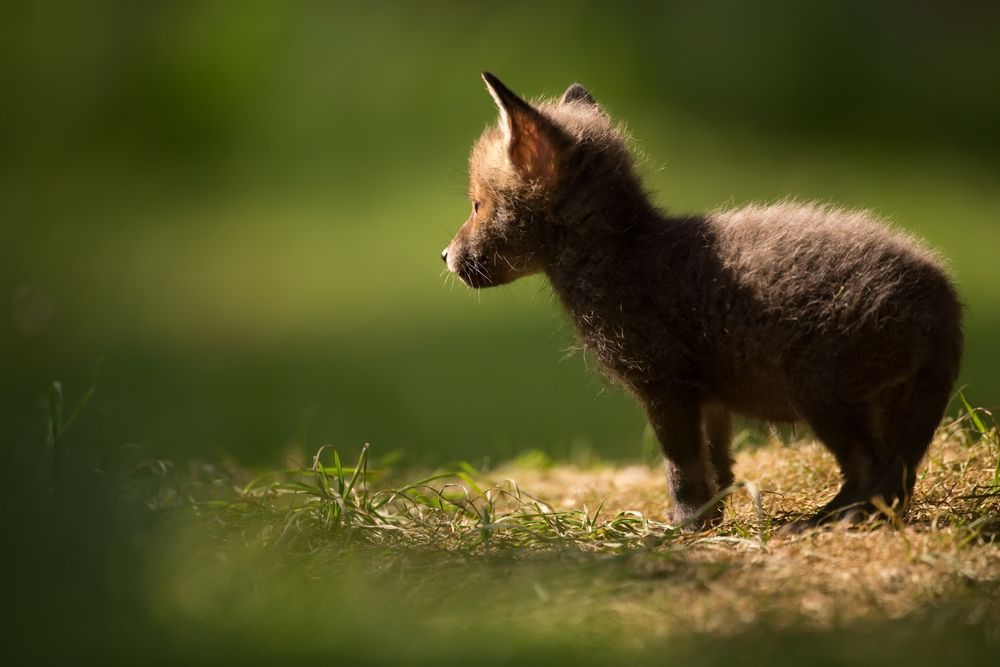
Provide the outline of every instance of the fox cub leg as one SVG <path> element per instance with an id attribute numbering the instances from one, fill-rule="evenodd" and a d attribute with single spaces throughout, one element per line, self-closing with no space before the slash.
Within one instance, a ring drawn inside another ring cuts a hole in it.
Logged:
<path id="1" fill-rule="evenodd" d="M 718 490 L 718 484 L 707 437 L 709 431 L 715 439 L 723 436 L 724 420 L 713 419 L 709 424 L 704 422 L 700 402 L 690 397 L 678 396 L 678 392 L 667 393 L 660 391 L 656 396 L 645 401 L 647 413 L 661 446 L 665 460 L 667 483 L 674 505 L 671 522 L 676 525 L 704 524 L 721 518 L 721 507 L 702 517 L 697 517 L 698 510 L 711 500 Z M 728 459 L 728 443 L 724 456 Z M 724 475 L 732 476 L 728 468 Z"/>
<path id="2" fill-rule="evenodd" d="M 721 405 L 705 404 L 702 409 L 702 417 L 704 428 L 704 433 L 709 449 L 709 457 L 715 472 L 715 480 L 719 491 L 731 486 L 734 482 L 733 461 L 730 450 L 732 438 L 732 422 L 731 413 Z"/>
<path id="3" fill-rule="evenodd" d="M 887 470 L 892 460 L 892 453 L 876 426 L 876 413 L 879 406 L 870 400 L 847 403 L 831 400 L 803 406 L 803 413 L 807 422 L 821 442 L 833 453 L 838 463 L 843 479 L 842 485 L 838 493 L 811 517 L 789 525 L 785 532 L 793 533 L 810 526 L 840 521 L 855 523 L 877 511 L 870 500 L 873 489 L 881 473 Z"/>

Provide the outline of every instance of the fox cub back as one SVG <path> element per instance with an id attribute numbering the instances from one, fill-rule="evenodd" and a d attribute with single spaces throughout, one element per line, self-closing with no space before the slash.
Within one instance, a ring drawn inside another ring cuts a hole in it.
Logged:
<path id="1" fill-rule="evenodd" d="M 485 72 L 482 78 L 500 113 L 497 125 L 487 128 L 471 150 L 469 191 L 472 211 L 442 255 L 449 269 L 472 288 L 486 288 L 539 272 L 545 273 L 584 343 L 608 373 L 641 400 L 663 449 L 675 524 L 701 523 L 721 518 L 721 506 L 707 507 L 718 491 L 732 484 L 731 416 L 735 414 L 775 421 L 805 421 L 836 458 L 844 478 L 840 490 L 813 516 L 788 527 L 794 529 L 832 520 L 856 520 L 876 511 L 876 496 L 903 512 L 913 491 L 918 466 L 945 411 L 959 369 L 962 347 L 961 308 L 953 287 L 936 256 L 907 235 L 892 231 L 870 213 L 791 201 L 685 216 L 668 215 L 652 206 L 635 171 L 625 137 L 586 89 L 574 83 L 559 100 L 530 104 L 513 93 L 495 77 Z"/>

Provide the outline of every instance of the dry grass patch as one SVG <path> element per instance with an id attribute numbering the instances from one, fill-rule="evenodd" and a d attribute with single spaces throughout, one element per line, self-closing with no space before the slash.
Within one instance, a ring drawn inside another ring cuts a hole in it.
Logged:
<path id="1" fill-rule="evenodd" d="M 812 513 L 837 489 L 838 477 L 832 456 L 814 441 L 779 444 L 738 452 L 736 476 L 759 489 L 765 517 L 762 525 L 756 504 L 746 491 L 737 491 L 727 500 L 726 524 L 707 532 L 675 534 L 655 548 L 636 551 L 629 560 L 635 579 L 615 609 L 624 617 L 649 616 L 646 627 L 675 631 L 678 626 L 712 632 L 734 633 L 761 622 L 776 626 L 827 628 L 865 620 L 901 618 L 957 596 L 988 591 L 991 599 L 1000 579 L 1000 548 L 994 538 L 1000 527 L 1000 493 L 996 430 L 980 434 L 966 430 L 959 421 L 941 429 L 924 465 L 909 514 L 904 522 L 886 515 L 859 527 L 832 526 L 792 537 L 772 537 L 775 521 Z M 505 469 L 498 473 L 518 478 L 522 488 L 529 488 L 561 510 L 600 505 L 607 515 L 634 509 L 649 517 L 666 516 L 667 502 L 662 471 L 635 465 L 622 468 L 604 467 L 586 470 L 564 465 L 541 471 Z M 986 614 L 985 606 L 969 614 Z"/>

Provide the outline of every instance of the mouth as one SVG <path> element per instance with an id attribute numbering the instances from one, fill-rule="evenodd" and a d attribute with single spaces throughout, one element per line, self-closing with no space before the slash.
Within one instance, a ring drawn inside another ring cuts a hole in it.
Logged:
<path id="1" fill-rule="evenodd" d="M 474 288 L 483 288 L 493 286 L 495 282 L 482 264 L 474 259 L 470 259 L 461 263 L 453 272 L 467 285 Z"/>

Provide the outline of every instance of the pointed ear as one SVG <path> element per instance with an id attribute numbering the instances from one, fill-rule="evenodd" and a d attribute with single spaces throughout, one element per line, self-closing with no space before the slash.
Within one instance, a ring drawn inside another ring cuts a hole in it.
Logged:
<path id="1" fill-rule="evenodd" d="M 484 71 L 482 77 L 500 112 L 500 127 L 506 143 L 508 155 L 516 171 L 526 178 L 553 182 L 557 175 L 559 159 L 565 139 L 561 131 L 539 111 L 512 92 L 496 76 Z"/>
<path id="2" fill-rule="evenodd" d="M 596 101 L 587 89 L 578 83 L 574 83 L 567 88 L 560 100 L 560 104 L 572 102 L 581 102 L 592 105 L 596 104 Z"/>

